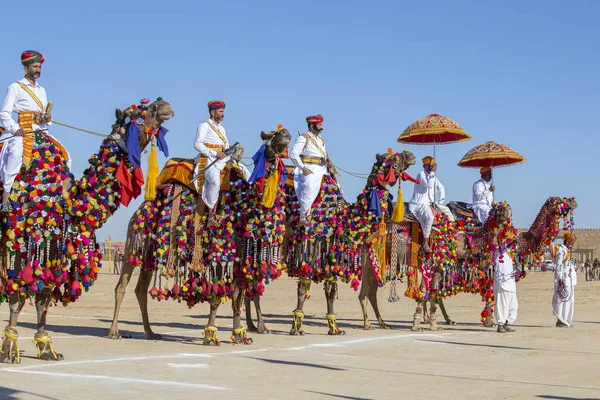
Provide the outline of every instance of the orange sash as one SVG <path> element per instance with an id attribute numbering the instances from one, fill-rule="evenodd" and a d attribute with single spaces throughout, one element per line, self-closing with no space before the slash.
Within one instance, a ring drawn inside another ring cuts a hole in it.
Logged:
<path id="1" fill-rule="evenodd" d="M 207 164 L 208 158 L 201 154 L 196 168 L 196 175 L 203 171 Z M 202 194 L 202 190 L 204 182 L 204 174 L 201 174 L 197 180 L 197 192 Z M 219 144 L 204 144 L 208 148 L 217 151 L 222 151 L 224 148 L 224 146 Z"/>

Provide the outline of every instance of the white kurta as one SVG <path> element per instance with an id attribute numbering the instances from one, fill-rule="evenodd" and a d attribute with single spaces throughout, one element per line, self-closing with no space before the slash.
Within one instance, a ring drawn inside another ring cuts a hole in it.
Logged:
<path id="1" fill-rule="evenodd" d="M 13 136 L 20 127 L 17 121 L 13 117 L 13 113 L 17 113 L 26 111 L 39 112 L 45 111 L 48 102 L 45 89 L 36 82 L 33 86 L 25 77 L 18 81 L 22 83 L 26 86 L 38 97 L 44 108 L 42 111 L 37 104 L 29 94 L 17 83 L 11 84 L 7 89 L 7 93 L 0 109 L 0 121 L 5 130 L 0 137 L 0 139 L 8 139 L 4 143 L 0 156 L 0 179 L 6 192 L 10 191 L 15 178 L 22 166 L 23 148 L 23 137 Z M 32 127 L 34 131 L 38 130 L 47 131 L 52 123 L 40 125 L 33 124 Z"/>
<path id="2" fill-rule="evenodd" d="M 216 160 L 217 151 L 207 147 L 206 144 L 214 144 L 221 145 L 225 148 L 229 148 L 229 143 L 227 139 L 226 132 L 222 124 L 209 120 L 202 122 L 198 127 L 194 143 L 194 149 L 203 155 L 207 157 L 207 165 Z M 202 190 L 202 199 L 209 210 L 213 209 L 218 199 L 221 183 L 221 172 L 231 158 L 228 156 L 223 159 L 218 161 L 204 173 L 204 182 Z M 224 142 L 215 131 L 211 127 L 211 125 L 220 131 L 225 140 Z M 196 186 L 198 181 L 196 180 Z"/>
<path id="3" fill-rule="evenodd" d="M 554 286 L 554 294 L 552 302 L 553 310 L 553 314 L 562 323 L 570 326 L 572 322 L 574 314 L 574 288 L 577 283 L 577 275 L 572 260 L 568 258 L 568 249 L 564 244 L 560 244 L 557 249 L 555 259 Z M 558 293 L 559 286 L 563 286 L 562 296 Z"/>
<path id="4" fill-rule="evenodd" d="M 496 320 L 499 325 L 509 324 L 513 324 L 517 317 L 518 305 L 516 290 L 515 272 L 512 259 L 508 252 L 504 252 L 501 261 L 499 251 L 496 251 L 494 258 L 494 287 L 495 307 L 494 312 Z"/>
<path id="5" fill-rule="evenodd" d="M 490 212 L 493 200 L 493 194 L 490 190 L 491 182 L 486 182 L 483 178 L 474 183 L 472 190 L 472 196 L 473 208 L 474 212 L 477 216 L 481 224 L 484 224 L 488 217 Z"/>
<path id="6" fill-rule="evenodd" d="M 413 195 L 409 203 L 409 209 L 415 216 L 419 222 L 423 231 L 424 238 L 429 238 L 434 218 L 433 212 L 429 206 L 434 205 L 451 220 L 455 220 L 449 209 L 443 204 L 445 200 L 445 189 L 433 172 L 429 174 L 422 170 L 416 178 L 420 183 L 415 183 Z M 439 198 L 437 203 L 434 203 L 435 197 L 434 192 L 437 191 Z"/>
<path id="7" fill-rule="evenodd" d="M 309 141 L 302 135 L 297 138 L 290 153 L 290 159 L 296 168 L 294 170 L 294 185 L 297 197 L 300 203 L 300 218 L 304 220 L 309 212 L 315 199 L 318 195 L 320 189 L 323 176 L 328 174 L 327 166 L 305 163 L 301 160 L 301 155 L 311 157 L 326 158 L 326 151 L 324 142 L 321 137 L 310 132 L 306 132 L 316 143 Z M 307 176 L 302 171 L 303 166 L 313 172 Z"/>

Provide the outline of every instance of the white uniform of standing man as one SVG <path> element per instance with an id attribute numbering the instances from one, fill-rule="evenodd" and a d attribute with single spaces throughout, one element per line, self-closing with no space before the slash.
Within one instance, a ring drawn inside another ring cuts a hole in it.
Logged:
<path id="1" fill-rule="evenodd" d="M 487 167 L 483 167 L 480 169 L 481 179 L 475 182 L 472 189 L 472 194 L 473 210 L 482 225 L 485 224 L 492 206 L 493 200 L 493 194 L 495 187 L 490 183 L 492 176 L 491 168 Z"/>
<path id="2" fill-rule="evenodd" d="M 0 137 L 3 142 L 2 150 L 0 152 L 0 180 L 3 184 L 2 210 L 6 212 L 11 210 L 9 197 L 13 183 L 23 164 L 23 146 L 25 134 L 32 135 L 36 130 L 47 131 L 51 124 L 51 116 L 45 112 L 48 102 L 45 89 L 36 81 L 40 76 L 44 59 L 43 55 L 36 51 L 29 50 L 22 53 L 21 60 L 25 73 L 25 77 L 8 87 L 6 96 L 0 108 L 0 121 L 4 130 Z M 19 122 L 13 119 L 13 113 L 18 113 L 31 112 L 36 113 L 36 120 L 31 126 L 32 132 L 27 132 L 20 126 Z M 37 100 L 26 91 L 30 90 Z"/>
<path id="3" fill-rule="evenodd" d="M 319 193 L 323 176 L 330 174 L 331 164 L 327 154 L 324 141 L 321 136 L 323 129 L 323 117 L 320 114 L 307 117 L 308 131 L 300 135 L 296 140 L 290 154 L 290 159 L 296 168 L 294 170 L 294 186 L 300 205 L 300 225 L 307 225 L 307 217 L 311 209 L 313 203 Z"/>
<path id="4" fill-rule="evenodd" d="M 572 327 L 572 322 L 574 314 L 574 289 L 577 282 L 577 277 L 571 256 L 571 250 L 576 240 L 574 236 L 570 231 L 564 234 L 564 244 L 558 245 L 556 250 L 555 259 L 554 286 L 554 294 L 552 302 L 553 311 L 553 315 L 557 317 L 556 327 L 564 328 L 567 327 Z"/>
<path id="5" fill-rule="evenodd" d="M 419 183 L 415 183 L 413 195 L 409 203 L 409 209 L 415 216 L 420 223 L 424 238 L 423 249 L 426 252 L 432 252 L 431 248 L 428 243 L 434 219 L 434 215 L 430 206 L 435 206 L 453 222 L 454 218 L 450 210 L 443 204 L 445 200 L 445 188 L 435 176 L 435 171 L 437 171 L 437 165 L 434 158 L 428 155 L 422 159 L 424 170 L 419 173 L 416 179 Z M 436 190 L 439 196 L 436 203 L 435 196 Z"/>
<path id="6" fill-rule="evenodd" d="M 493 286 L 495 302 L 495 307 L 494 312 L 498 327 L 497 332 L 502 333 L 513 332 L 516 330 L 510 326 L 514 324 L 517 317 L 518 305 L 516 290 L 515 272 L 512 258 L 506 249 L 502 254 L 497 249 L 493 260 L 495 269 L 494 272 L 494 286 Z"/>

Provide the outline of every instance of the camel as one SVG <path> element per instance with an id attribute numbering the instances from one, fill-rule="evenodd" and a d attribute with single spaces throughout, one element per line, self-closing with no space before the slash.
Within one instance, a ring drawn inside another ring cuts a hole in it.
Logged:
<path id="1" fill-rule="evenodd" d="M 338 280 L 349 283 L 353 289 L 357 291 L 363 274 L 377 273 L 378 264 L 377 257 L 381 245 L 385 240 L 385 217 L 391 197 L 388 192 L 392 185 L 403 176 L 404 171 L 410 166 L 415 164 L 415 156 L 407 150 L 401 153 L 376 155 L 376 161 L 368 178 L 366 186 L 353 205 L 345 203 L 334 175 L 324 177 L 320 192 L 312 206 L 308 226 L 298 226 L 298 204 L 296 199 L 289 202 L 291 229 L 286 260 L 289 276 L 299 278 L 297 289 L 297 305 L 293 313 L 291 335 L 303 335 L 304 302 L 310 297 L 310 287 L 312 282 L 317 283 L 324 282 L 327 305 L 327 312 L 326 316 L 330 335 L 342 335 L 346 333 L 338 327 L 334 310 L 334 301 L 337 295 Z"/>
<path id="2" fill-rule="evenodd" d="M 258 166 L 264 160 L 264 175 L 252 174 L 249 184 L 235 168 L 229 168 L 224 176 L 216 213 L 218 222 L 210 228 L 206 223 L 206 211 L 196 205 L 199 197 L 191 181 L 194 160 L 178 159 L 169 160 L 159 177 L 159 191 L 155 200 L 143 203 L 130 220 L 125 249 L 125 260 L 120 279 L 115 289 L 115 309 L 113 321 L 109 331 L 109 338 L 119 338 L 118 317 L 121 303 L 135 267 L 140 266 L 141 270 L 135 292 L 141 310 L 144 329 L 148 339 L 161 339 L 160 335 L 154 333 L 150 326 L 147 305 L 148 292 L 153 298 L 185 301 L 190 308 L 199 302 L 207 301 L 210 305 L 209 321 L 204 330 L 203 345 L 220 345 L 215 324 L 217 308 L 228 298 L 232 298 L 234 324 L 232 343 L 252 343 L 241 323 L 241 309 L 243 298 L 253 298 L 258 305 L 266 283 L 280 276 L 282 268 L 280 252 L 285 232 L 283 202 L 286 196 L 278 182 L 283 172 L 282 159 L 292 137 L 287 130 L 281 127 L 276 131 L 260 134 L 265 143 L 254 158 Z M 163 289 L 162 278 L 175 278 L 175 285 Z M 259 312 L 259 333 L 269 332 Z M 149 289 L 154 274 L 154 288 Z"/>
<path id="3" fill-rule="evenodd" d="M 462 292 L 479 293 L 486 303 L 482 316 L 482 323 L 487 327 L 493 326 L 493 269 L 491 265 L 491 249 L 498 240 L 511 239 L 515 231 L 510 221 L 512 212 L 507 204 L 497 203 L 491 214 L 493 229 L 490 229 L 489 222 L 477 233 L 473 233 L 476 221 L 471 213 L 465 214 L 466 208 L 458 203 L 450 203 L 449 206 L 457 218 L 469 217 L 465 220 L 457 219 L 457 229 L 464 234 L 456 237 L 457 241 L 452 243 L 456 254 L 451 256 L 449 262 L 459 269 L 453 273 L 460 275 L 466 272 L 469 279 L 454 285 L 446 290 L 440 287 L 441 271 L 425 267 L 426 279 L 430 280 L 433 292 L 423 290 L 423 281 L 418 287 L 418 269 L 416 259 L 412 266 L 412 273 L 409 277 L 409 286 L 406 295 L 420 302 L 413 319 L 413 330 L 420 330 L 420 323 L 421 314 L 426 315 L 426 302 L 421 301 L 424 297 L 430 299 L 432 315 L 427 318 L 431 329 L 438 330 L 435 314 L 438 305 L 448 326 L 454 324 L 446 312 L 443 301 L 444 297 Z M 578 205 L 574 199 L 549 198 L 545 203 L 529 231 L 520 234 L 516 244 L 518 248 L 517 259 L 522 269 L 518 274 L 517 281 L 525 277 L 524 266 L 534 258 L 541 258 L 546 249 L 542 244 L 548 245 L 554 239 L 559 231 L 559 219 L 562 218 L 568 226 L 567 218 Z M 361 304 L 365 297 L 372 298 L 376 296 L 377 286 L 366 279 L 363 283 L 365 291 L 361 288 Z M 409 223 L 413 222 L 412 227 L 416 229 L 413 233 L 413 241 L 418 243 L 418 225 L 408 216 Z M 365 329 L 371 328 L 366 314 L 366 309 L 363 305 Z M 528 245 L 528 237 L 537 237 L 535 246 Z M 425 255 L 421 251 L 420 260 Z M 475 268 L 477 273 L 470 272 Z M 465 265 L 469 266 L 466 270 Z"/>
<path id="4" fill-rule="evenodd" d="M 79 180 L 75 180 L 67 166 L 67 154 L 63 147 L 44 132 L 36 132 L 32 148 L 32 162 L 28 169 L 25 164 L 15 179 L 10 198 L 14 209 L 0 219 L 0 229 L 3 245 L 0 251 L 1 300 L 8 300 L 10 311 L 9 325 L 5 328 L 0 363 L 20 363 L 17 326 L 18 318 L 27 298 L 35 298 L 37 317 L 37 333 L 33 336 L 39 359 L 60 361 L 65 357 L 55 351 L 47 327 L 47 311 L 52 300 L 66 305 L 76 301 L 83 291 L 88 291 L 98 276 L 101 256 L 94 234 L 122 204 L 128 205 L 130 198 L 140 195 L 143 175 L 139 166 L 140 152 L 151 142 L 158 142 L 160 148 L 166 149 L 164 139 L 166 129 L 161 125 L 175 115 L 169 104 L 160 98 L 152 103 L 147 99 L 122 111 L 116 109 L 116 120 L 111 133 L 102 143 L 99 151 L 89 159 L 90 165 Z"/>

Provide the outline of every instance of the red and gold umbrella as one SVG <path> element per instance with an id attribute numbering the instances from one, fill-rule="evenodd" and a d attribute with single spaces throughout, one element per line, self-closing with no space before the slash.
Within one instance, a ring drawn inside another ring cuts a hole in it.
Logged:
<path id="1" fill-rule="evenodd" d="M 467 152 L 463 158 L 459 161 L 458 166 L 468 168 L 477 168 L 486 167 L 495 168 L 519 164 L 526 161 L 525 157 L 524 157 L 507 145 L 496 143 L 492 141 L 485 142 L 487 143 L 476 146 Z"/>
<path id="2" fill-rule="evenodd" d="M 468 151 L 463 158 L 459 161 L 458 166 L 469 168 L 474 168 L 489 167 L 494 168 L 513 165 L 522 163 L 526 161 L 525 157 L 506 145 L 489 141 L 485 143 L 477 146 Z"/>
<path id="3" fill-rule="evenodd" d="M 397 140 L 398 142 L 419 145 L 434 145 L 434 152 L 436 144 L 448 144 L 470 140 L 471 138 L 456 122 L 449 118 L 436 114 L 431 114 L 414 122 L 406 128 Z"/>

